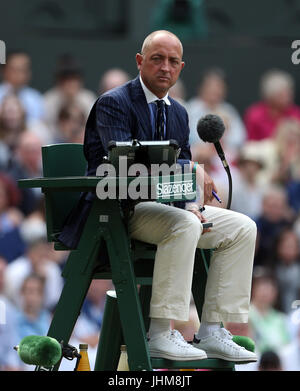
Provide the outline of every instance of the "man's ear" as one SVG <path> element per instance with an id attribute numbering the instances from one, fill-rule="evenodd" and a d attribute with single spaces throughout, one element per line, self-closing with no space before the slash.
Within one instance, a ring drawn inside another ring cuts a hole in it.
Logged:
<path id="1" fill-rule="evenodd" d="M 136 55 L 136 59 L 137 67 L 140 71 L 140 67 L 142 63 L 143 59 L 143 55 L 139 53 L 137 53 Z"/>
<path id="2" fill-rule="evenodd" d="M 186 63 L 182 61 L 181 64 L 181 70 L 184 68 L 185 64 Z"/>

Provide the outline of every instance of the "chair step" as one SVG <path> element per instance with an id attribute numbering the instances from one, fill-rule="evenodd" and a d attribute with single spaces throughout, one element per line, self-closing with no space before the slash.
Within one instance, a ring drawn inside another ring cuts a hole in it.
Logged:
<path id="1" fill-rule="evenodd" d="M 227 361 L 219 359 L 208 359 L 188 361 L 174 361 L 166 359 L 160 358 L 151 358 L 151 363 L 153 368 L 174 369 L 206 369 L 233 370 L 235 365 L 234 362 Z"/>

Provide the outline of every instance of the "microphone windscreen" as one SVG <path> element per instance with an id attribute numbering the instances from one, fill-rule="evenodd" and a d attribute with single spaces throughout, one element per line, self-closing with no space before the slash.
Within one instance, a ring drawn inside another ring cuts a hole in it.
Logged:
<path id="1" fill-rule="evenodd" d="M 220 117 L 216 115 L 208 114 L 200 119 L 198 122 L 197 127 L 197 131 L 200 138 L 205 142 L 215 143 L 219 141 L 223 135 L 225 130 L 225 127 L 223 121 Z"/>
<path id="2" fill-rule="evenodd" d="M 20 343 L 18 347 L 18 353 L 22 361 L 27 364 L 32 365 L 38 365 L 48 367 L 55 365 L 60 359 L 62 355 L 62 350 L 61 346 L 57 340 L 53 338 L 46 336 L 41 336 L 31 335 L 23 338 Z"/>

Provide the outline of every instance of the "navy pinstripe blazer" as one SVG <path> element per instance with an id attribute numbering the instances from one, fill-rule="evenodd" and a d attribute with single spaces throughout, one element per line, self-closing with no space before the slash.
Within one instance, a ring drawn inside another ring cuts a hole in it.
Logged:
<path id="1" fill-rule="evenodd" d="M 148 141 L 153 139 L 150 116 L 150 111 L 138 76 L 136 79 L 128 82 L 122 86 L 109 91 L 99 97 L 92 108 L 86 124 L 84 143 L 84 152 L 88 165 L 86 175 L 91 176 L 96 174 L 97 167 L 102 163 L 103 157 L 108 155 L 107 150 L 108 142 L 112 140 L 119 141 L 130 141 L 135 138 L 141 141 Z M 166 129 L 167 132 L 166 139 L 176 139 L 181 150 L 178 160 L 179 165 L 187 164 L 191 158 L 189 142 L 189 135 L 188 116 L 186 110 L 177 102 L 169 97 L 171 105 L 166 105 L 166 116 L 167 120 Z M 82 195 L 78 205 L 70 215 L 59 238 L 62 242 L 71 248 L 76 248 L 79 239 L 90 209 L 91 203 L 93 196 L 84 194 Z"/>

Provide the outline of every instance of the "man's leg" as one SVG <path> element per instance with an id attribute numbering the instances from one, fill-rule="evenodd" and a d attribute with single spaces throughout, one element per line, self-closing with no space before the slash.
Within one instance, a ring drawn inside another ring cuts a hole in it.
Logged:
<path id="1" fill-rule="evenodd" d="M 132 238 L 157 245 L 157 250 L 155 259 L 152 289 L 152 296 L 150 306 L 150 317 L 180 320 L 184 321 L 189 319 L 189 309 L 191 294 L 191 289 L 194 261 L 195 252 L 202 230 L 201 224 L 197 217 L 191 213 L 184 210 L 166 205 L 153 202 L 145 202 L 138 204 L 135 208 L 135 212 L 130 222 L 129 229 Z"/>
<path id="2" fill-rule="evenodd" d="M 200 328 L 195 337 L 194 346 L 198 346 L 206 351 L 209 357 L 221 358 L 238 361 L 255 361 L 254 355 L 242 350 L 230 340 L 230 334 L 219 326 L 221 321 L 238 322 L 247 322 L 250 299 L 253 262 L 256 237 L 256 225 L 251 219 L 244 215 L 223 209 L 207 206 L 203 214 L 206 219 L 214 224 L 210 231 L 202 235 L 198 243 L 199 248 L 215 248 L 209 268 Z M 221 341 L 227 339 L 226 343 L 223 347 Z M 216 340 L 209 340 L 213 334 Z M 226 346 L 229 351 L 224 353 Z M 201 340 L 200 344 L 197 340 Z"/>
<path id="3" fill-rule="evenodd" d="M 233 322 L 247 322 L 250 298 L 253 264 L 256 236 L 256 224 L 248 217 L 239 213 L 219 208 L 207 206 L 203 214 L 206 219 L 214 224 L 210 231 L 202 235 L 198 243 L 198 247 L 203 248 L 211 248 L 215 249 L 211 259 L 207 281 L 202 317 L 201 321 L 216 322 L 226 321 Z"/>
<path id="4" fill-rule="evenodd" d="M 202 230 L 201 224 L 198 218 L 188 211 L 152 202 L 142 202 L 135 207 L 135 212 L 130 221 L 129 230 L 132 238 L 157 245 L 157 249 L 154 266 L 152 289 L 152 295 L 150 305 L 150 316 L 151 320 L 149 333 L 150 339 L 149 345 L 151 357 L 162 357 L 175 360 L 189 360 L 206 358 L 206 354 L 187 343 L 178 332 L 170 330 L 169 320 L 188 320 L 191 294 L 191 289 L 195 252 Z"/>

